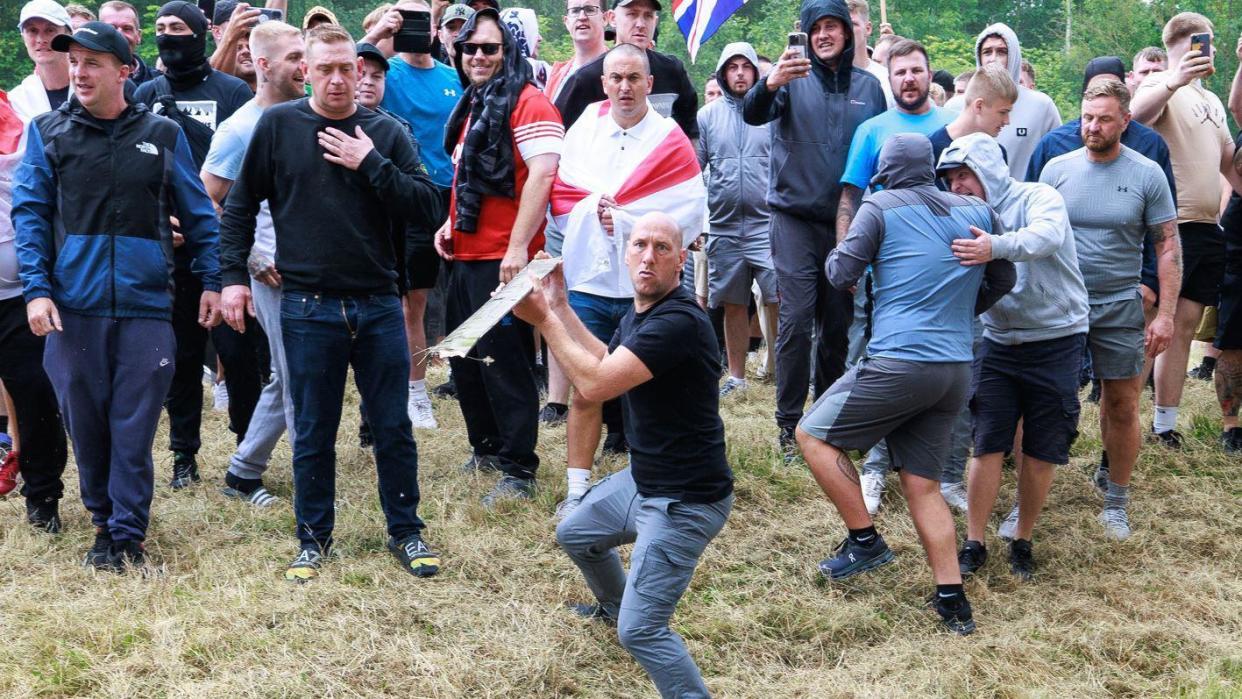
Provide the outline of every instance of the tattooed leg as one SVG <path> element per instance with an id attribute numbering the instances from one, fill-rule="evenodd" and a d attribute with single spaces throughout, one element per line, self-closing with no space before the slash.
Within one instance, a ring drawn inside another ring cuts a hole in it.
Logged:
<path id="1" fill-rule="evenodd" d="M 1239 409 L 1242 405 L 1242 350 L 1226 350 L 1221 352 L 1220 356 L 1217 361 L 1215 376 L 1215 386 L 1217 395 L 1221 408 L 1225 430 L 1231 429 L 1238 426 Z"/>
<path id="2" fill-rule="evenodd" d="M 858 472 L 851 459 L 841 450 L 798 429 L 795 433 L 804 457 L 816 481 L 837 510 L 849 529 L 859 529 L 871 526 L 872 522 L 863 501 Z"/>

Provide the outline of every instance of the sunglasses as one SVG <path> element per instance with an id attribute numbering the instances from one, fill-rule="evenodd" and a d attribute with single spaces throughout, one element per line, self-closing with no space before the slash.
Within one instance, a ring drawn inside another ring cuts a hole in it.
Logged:
<path id="1" fill-rule="evenodd" d="M 502 48 L 502 44 L 498 43 L 462 43 L 461 50 L 464 54 L 472 56 L 480 51 L 487 56 L 492 56 L 497 54 Z"/>

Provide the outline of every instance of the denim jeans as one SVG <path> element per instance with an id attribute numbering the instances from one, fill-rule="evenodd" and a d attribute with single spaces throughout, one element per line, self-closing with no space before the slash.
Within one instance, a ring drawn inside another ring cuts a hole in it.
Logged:
<path id="1" fill-rule="evenodd" d="M 353 367 L 358 392 L 367 406 L 373 436 L 381 507 L 386 518 L 388 535 L 399 539 L 422 530 L 424 525 L 417 515 L 419 498 L 417 450 L 406 408 L 410 362 L 400 299 L 395 295 L 346 298 L 286 290 L 281 301 L 281 327 L 288 367 L 296 435 L 293 448 L 294 505 L 298 535 L 303 547 L 329 547 L 334 526 L 335 475 L 335 443 L 340 421 L 348 367 Z"/>
<path id="2" fill-rule="evenodd" d="M 733 494 L 713 503 L 686 503 L 666 497 L 642 497 L 638 492 L 629 467 L 603 479 L 590 489 L 579 506 L 557 528 L 557 541 L 583 573 L 586 582 L 602 607 L 617 618 L 619 642 L 646 670 L 663 698 L 709 697 L 707 688 L 681 637 L 669 627 L 669 620 L 689 584 L 701 555 L 725 524 L 733 505 Z M 628 576 L 623 570 L 615 547 L 634 542 Z"/>

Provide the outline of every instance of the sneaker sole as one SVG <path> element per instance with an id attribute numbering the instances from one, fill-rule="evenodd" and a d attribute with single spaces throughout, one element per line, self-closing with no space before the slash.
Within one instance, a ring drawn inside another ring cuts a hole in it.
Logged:
<path id="1" fill-rule="evenodd" d="M 228 498 L 246 501 L 258 508 L 267 508 L 272 506 L 281 501 L 264 488 L 260 488 L 249 494 L 244 493 L 228 486 L 221 488 L 221 493 Z"/>
<path id="2" fill-rule="evenodd" d="M 891 562 L 895 559 L 895 555 L 890 548 L 879 556 L 855 563 L 854 565 L 842 572 L 834 575 L 831 570 L 827 569 L 825 565 L 820 565 L 819 569 L 822 576 L 830 580 L 840 580 L 851 577 L 858 574 L 869 571 Z"/>
<path id="3" fill-rule="evenodd" d="M 308 567 L 300 567 L 296 568 L 287 568 L 284 574 L 285 581 L 294 582 L 300 584 L 315 580 L 319 575 L 319 570 Z"/>
<path id="4" fill-rule="evenodd" d="M 964 622 L 954 619 L 951 620 L 942 618 L 941 622 L 943 627 L 949 631 L 959 636 L 966 636 L 972 634 L 976 629 L 976 625 L 973 619 Z"/>

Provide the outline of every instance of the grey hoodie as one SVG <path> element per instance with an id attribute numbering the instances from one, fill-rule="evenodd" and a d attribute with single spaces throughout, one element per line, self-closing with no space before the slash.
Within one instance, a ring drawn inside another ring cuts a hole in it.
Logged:
<path id="1" fill-rule="evenodd" d="M 800 12 L 801 26 L 808 32 L 820 18 L 833 17 L 843 22 L 846 28 L 846 44 L 835 70 L 820 61 L 808 47 L 812 63 L 812 74 L 770 92 L 763 78 L 746 95 L 742 112 L 747 123 L 757 125 L 775 121 L 771 131 L 770 185 L 767 200 L 773 210 L 806 220 L 830 224 L 835 221 L 841 190 L 840 179 L 844 170 L 853 134 L 862 122 L 885 111 L 887 105 L 880 83 L 874 75 L 852 65 L 854 53 L 852 24 L 845 0 L 803 0 Z"/>
<path id="2" fill-rule="evenodd" d="M 767 247 L 770 210 L 766 199 L 769 181 L 769 156 L 771 139 L 768 125 L 750 126 L 742 119 L 742 97 L 733 96 L 726 86 L 723 70 L 726 63 L 739 56 L 748 60 L 758 76 L 758 58 L 754 48 L 747 42 L 734 42 L 724 47 L 717 64 L 716 75 L 723 93 L 722 97 L 700 109 L 697 116 L 700 136 L 695 144 L 699 162 L 707 177 L 708 204 L 711 235 L 717 237 L 759 237 Z"/>
<path id="3" fill-rule="evenodd" d="M 1088 295 L 1079 269 L 1073 232 L 1063 198 L 1053 187 L 1044 184 L 1020 182 L 1010 176 L 997 142 L 985 134 L 975 133 L 956 139 L 942 154 L 937 169 L 941 171 L 965 165 L 973 171 L 983 185 L 988 202 L 1000 217 L 1008 234 L 992 238 L 992 257 L 1016 262 L 1017 280 L 1013 290 L 982 315 L 985 337 L 999 344 L 1010 345 L 1056 339 L 1088 331 Z"/>
<path id="4" fill-rule="evenodd" d="M 1008 47 L 1007 67 L 1018 90 L 1019 95 L 1010 114 L 1010 123 L 1002 129 L 997 139 L 1007 152 L 1010 175 L 1017 179 L 1024 178 L 1031 157 L 1037 145 L 1045 134 L 1061 125 L 1061 117 L 1056 106 L 1048 96 L 1043 93 L 1027 89 L 1019 84 L 1022 58 L 1018 39 L 1013 30 L 1003 23 L 995 23 L 984 29 L 977 37 L 975 46 L 976 68 L 980 68 L 979 57 L 983 42 L 988 36 L 999 35 L 1004 39 Z"/>

